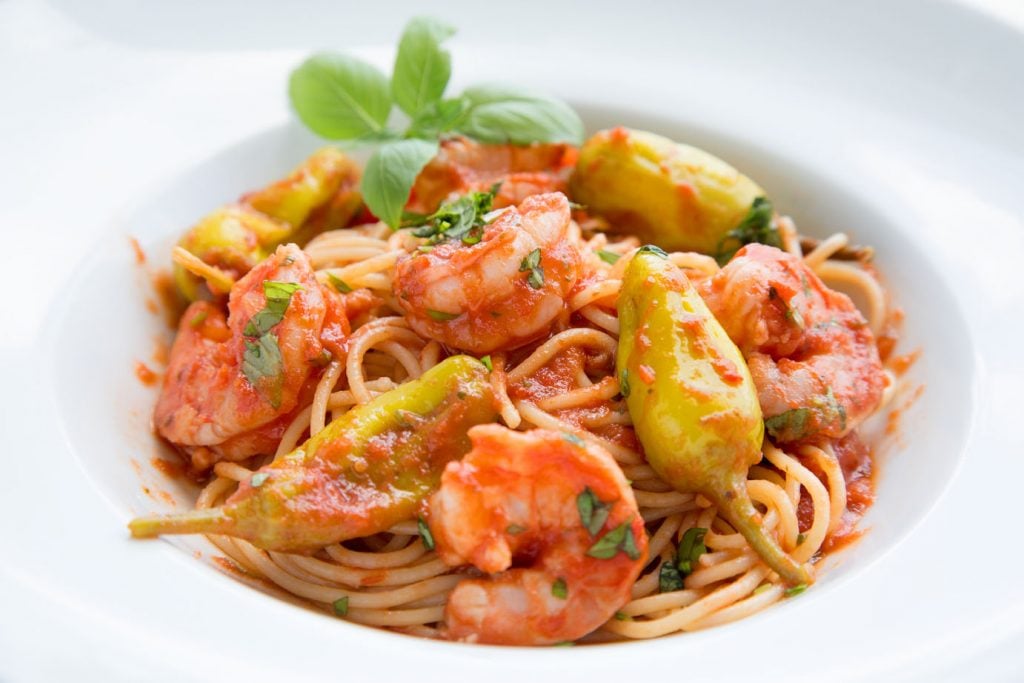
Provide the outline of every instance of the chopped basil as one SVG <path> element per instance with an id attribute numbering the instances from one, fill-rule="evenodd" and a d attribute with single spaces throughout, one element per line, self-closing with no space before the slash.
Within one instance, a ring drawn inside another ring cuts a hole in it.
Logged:
<path id="1" fill-rule="evenodd" d="M 725 265 L 742 246 L 755 242 L 781 248 L 782 244 L 781 236 L 773 221 L 774 209 L 772 204 L 766 197 L 757 197 L 753 201 L 747 213 L 737 226 L 731 230 L 720 240 L 715 257 L 720 265 Z"/>
<path id="2" fill-rule="evenodd" d="M 628 371 L 625 367 L 621 372 L 620 381 L 620 393 L 624 398 L 628 398 L 630 394 L 630 386 L 628 378 Z"/>
<path id="3" fill-rule="evenodd" d="M 258 472 L 250 477 L 250 485 L 255 488 L 259 487 L 270 477 L 269 473 L 265 472 Z"/>
<path id="4" fill-rule="evenodd" d="M 576 501 L 579 514 L 583 525 L 592 536 L 597 534 L 604 526 L 612 506 L 599 500 L 588 486 L 577 497 Z"/>
<path id="5" fill-rule="evenodd" d="M 801 583 L 787 589 L 784 592 L 785 597 L 792 597 L 800 594 L 804 592 L 808 587 L 806 583 Z"/>
<path id="6" fill-rule="evenodd" d="M 632 531 L 632 520 L 628 520 L 607 533 L 589 548 L 586 555 L 599 559 L 609 559 L 613 557 L 621 550 L 631 559 L 638 559 L 641 555 L 636 547 Z"/>
<path id="7" fill-rule="evenodd" d="M 336 616 L 347 616 L 349 605 L 349 596 L 340 598 L 333 602 L 333 609 Z"/>
<path id="8" fill-rule="evenodd" d="M 687 530 L 680 541 L 677 553 L 677 566 L 682 576 L 687 576 L 694 570 L 699 557 L 707 551 L 703 541 L 708 530 L 705 528 L 694 527 Z"/>
<path id="9" fill-rule="evenodd" d="M 265 307 L 256 313 L 248 322 L 244 330 L 244 335 L 250 337 L 259 337 L 265 334 L 273 327 L 280 322 L 289 306 L 293 294 L 302 288 L 300 284 L 289 282 L 280 282 L 267 280 L 262 283 L 266 299 Z"/>
<path id="10" fill-rule="evenodd" d="M 493 364 L 490 355 L 486 355 L 480 358 L 481 363 L 485 366 L 489 373 L 493 371 Z"/>
<path id="11" fill-rule="evenodd" d="M 784 440 L 796 440 L 805 436 L 811 414 L 810 408 L 794 408 L 765 419 L 765 428 L 773 438 L 780 438 Z"/>
<path id="12" fill-rule="evenodd" d="M 600 250 L 596 253 L 600 259 L 606 263 L 613 265 L 621 258 L 621 255 L 607 250 Z"/>
<path id="13" fill-rule="evenodd" d="M 662 562 L 659 572 L 659 592 L 663 593 L 682 590 L 684 586 L 682 576 L 678 568 L 673 561 Z"/>
<path id="14" fill-rule="evenodd" d="M 620 611 L 615 611 L 614 618 L 619 621 L 632 621 L 632 617 Z"/>
<path id="15" fill-rule="evenodd" d="M 521 262 L 519 269 L 520 272 L 529 272 L 527 279 L 528 284 L 535 289 L 540 289 L 544 283 L 544 274 L 540 265 L 541 261 L 541 250 L 538 248 L 530 252 Z"/>
<path id="16" fill-rule="evenodd" d="M 806 535 L 802 533 L 797 534 L 796 543 L 797 546 L 801 545 L 805 542 L 806 538 Z"/>
<path id="17" fill-rule="evenodd" d="M 565 600 L 568 594 L 567 583 L 563 577 L 559 577 L 552 584 L 551 592 L 554 597 Z"/>
<path id="18" fill-rule="evenodd" d="M 426 217 L 425 224 L 413 231 L 413 235 L 428 239 L 431 246 L 446 240 L 460 239 L 465 244 L 470 245 L 478 243 L 482 239 L 485 222 L 484 216 L 492 210 L 494 200 L 501 187 L 501 183 L 496 183 L 486 192 L 471 192 L 451 202 L 444 204 L 433 214 Z"/>
<path id="19" fill-rule="evenodd" d="M 511 524 L 506 528 L 506 532 L 511 535 L 517 535 L 526 531 L 526 527 L 516 524 Z"/>
<path id="20" fill-rule="evenodd" d="M 452 320 L 460 317 L 461 313 L 453 313 L 433 310 L 428 308 L 427 310 L 429 317 L 436 321 L 443 322 Z"/>
<path id="21" fill-rule="evenodd" d="M 583 447 L 585 442 L 578 436 L 574 434 L 563 432 L 562 436 L 564 440 L 576 446 Z"/>
<path id="22" fill-rule="evenodd" d="M 267 378 L 273 381 L 267 393 L 269 401 L 275 409 L 279 407 L 281 402 L 281 374 L 283 367 L 283 360 L 276 336 L 270 332 L 261 335 L 257 341 L 245 340 L 245 348 L 242 361 L 242 371 L 245 376 L 254 387 L 258 386 L 261 379 Z"/>
<path id="23" fill-rule="evenodd" d="M 435 543 L 431 532 L 425 520 L 420 516 L 417 521 L 418 530 L 424 547 L 429 551 L 435 549 Z"/>
<path id="24" fill-rule="evenodd" d="M 333 287 L 340 293 L 350 293 L 354 289 L 344 281 L 328 271 L 327 276 Z"/>

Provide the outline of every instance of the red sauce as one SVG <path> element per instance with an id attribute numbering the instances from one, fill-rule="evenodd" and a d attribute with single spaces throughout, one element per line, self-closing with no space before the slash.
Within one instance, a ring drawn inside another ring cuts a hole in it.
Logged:
<path id="1" fill-rule="evenodd" d="M 905 374 L 916 362 L 920 357 L 922 353 L 922 349 L 918 349 L 910 353 L 890 358 L 887 363 L 888 367 L 898 376 Z"/>
<path id="2" fill-rule="evenodd" d="M 185 478 L 185 468 L 183 464 L 180 460 L 176 461 L 156 457 L 152 457 L 150 461 L 151 465 L 162 474 L 170 479 L 176 480 Z"/>
<path id="3" fill-rule="evenodd" d="M 874 502 L 875 494 L 875 471 L 874 454 L 871 448 L 866 444 L 853 432 L 834 444 L 833 448 L 842 470 L 847 489 L 847 507 L 839 527 L 826 538 L 822 546 L 821 553 L 827 553 L 850 544 L 862 535 L 863 531 L 856 528 L 859 521 Z M 801 497 L 797 512 L 800 531 L 807 531 L 813 522 L 813 506 L 809 495 L 805 493 Z M 812 461 L 801 458 L 801 462 L 819 477 L 827 485 L 824 475 Z"/>
<path id="4" fill-rule="evenodd" d="M 159 380 L 159 375 L 153 371 L 141 361 L 137 361 L 135 367 L 135 375 L 144 386 L 154 386 Z"/>
<path id="5" fill-rule="evenodd" d="M 134 253 L 136 262 L 139 266 L 146 263 L 146 255 L 136 238 L 132 237 L 129 237 L 129 241 Z"/>

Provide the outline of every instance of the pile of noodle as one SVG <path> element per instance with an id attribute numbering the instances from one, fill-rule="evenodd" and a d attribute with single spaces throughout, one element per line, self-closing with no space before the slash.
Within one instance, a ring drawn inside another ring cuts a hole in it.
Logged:
<path id="1" fill-rule="evenodd" d="M 610 265 L 597 257 L 598 249 L 626 255 L 639 245 L 633 238 L 610 242 L 603 232 L 584 238 L 586 265 L 594 273 L 569 301 L 569 311 L 549 339 L 515 362 L 494 353 L 492 380 L 502 404 L 501 418 L 508 427 L 521 430 L 540 427 L 573 433 L 608 450 L 631 483 L 650 537 L 650 560 L 633 587 L 631 600 L 586 642 L 647 638 L 723 624 L 748 616 L 784 598 L 788 589 L 702 496 L 677 492 L 658 477 L 639 452 L 596 434 L 602 426 L 631 424 L 613 369 L 618 330 L 615 304 L 627 258 Z M 295 596 L 330 611 L 334 602 L 347 597 L 347 620 L 436 638 L 448 594 L 470 569 L 450 569 L 420 541 L 417 519 L 410 519 L 381 534 L 326 547 L 311 556 L 264 551 L 245 541 L 222 536 L 209 537 L 255 584 Z M 367 288 L 386 301 L 379 309 L 354 321 L 347 356 L 333 359 L 318 384 L 313 404 L 297 415 L 281 441 L 277 454 L 287 453 L 345 411 L 423 373 L 444 358 L 440 344 L 422 338 L 409 328 L 391 293 L 396 262 L 414 246 L 408 233 L 374 225 L 322 234 L 305 247 L 323 283 L 329 272 L 354 288 Z M 798 563 L 816 559 L 830 533 L 836 530 L 848 505 L 843 471 L 831 447 L 801 446 L 788 452 L 765 440 L 762 463 L 750 469 L 747 490 L 763 514 L 763 524 Z M 880 334 L 888 317 L 886 294 L 870 270 L 859 263 L 831 258 L 848 243 L 845 235 L 835 234 L 804 255 L 791 221 L 778 221 L 785 251 L 798 255 L 830 285 L 860 292 L 872 330 Z M 535 400 L 512 400 L 507 390 L 576 346 L 588 360 L 570 391 Z M 707 528 L 704 553 L 680 590 L 659 593 L 659 567 L 672 557 L 684 531 L 696 527 Z M 247 465 L 220 462 L 196 502 L 199 509 L 219 505 L 266 460 L 258 458 Z M 719 268 L 713 258 L 693 253 L 672 253 L 670 259 L 695 278 L 710 276 Z M 813 514 L 810 528 L 799 529 L 798 508 L 802 496 L 808 497 Z M 573 424 L 557 415 L 580 407 L 602 407 Z M 894 382 L 889 374 L 883 404 L 891 398 Z"/>

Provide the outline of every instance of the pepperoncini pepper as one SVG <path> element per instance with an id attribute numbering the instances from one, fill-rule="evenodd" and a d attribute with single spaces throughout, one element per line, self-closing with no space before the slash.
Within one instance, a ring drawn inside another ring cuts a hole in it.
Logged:
<path id="1" fill-rule="evenodd" d="M 790 584 L 811 583 L 810 571 L 790 558 L 762 528 L 745 486 L 748 468 L 760 461 L 764 427 L 756 390 L 741 354 L 703 302 L 682 271 L 669 262 L 660 248 L 647 246 L 637 252 L 626 269 L 618 302 L 620 333 L 617 361 L 621 389 L 650 466 L 667 482 L 679 491 L 700 493 L 715 503 L 723 517 L 741 534 L 768 565 Z"/>
<path id="2" fill-rule="evenodd" d="M 291 242 L 301 245 L 321 231 L 344 227 L 361 207 L 361 197 L 357 189 L 360 173 L 358 165 L 337 149 L 325 147 L 309 157 L 288 176 L 262 189 L 244 195 L 238 203 L 217 209 L 205 217 L 182 236 L 177 245 L 205 263 L 222 271 L 229 277 L 239 278 L 270 254 L 282 243 Z M 200 299 L 202 278 L 176 262 L 174 269 L 174 280 L 181 294 L 191 301 Z M 224 286 L 211 288 L 224 294 Z"/>
<path id="3" fill-rule="evenodd" d="M 302 551 L 387 530 L 396 523 L 414 517 L 421 502 L 437 487 L 446 464 L 470 451 L 468 428 L 497 419 L 487 371 L 482 362 L 467 356 L 453 356 L 434 367 L 418 378 L 347 412 L 294 451 L 278 457 L 243 482 L 223 506 L 176 515 L 135 518 L 128 526 L 135 537 L 151 537 L 163 534 L 218 533 L 245 539 L 266 550 Z"/>

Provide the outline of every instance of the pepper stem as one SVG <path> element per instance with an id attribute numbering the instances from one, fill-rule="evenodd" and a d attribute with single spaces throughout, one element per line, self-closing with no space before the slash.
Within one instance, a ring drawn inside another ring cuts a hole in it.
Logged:
<path id="1" fill-rule="evenodd" d="M 769 567 L 776 572 L 790 585 L 809 584 L 813 582 L 813 576 L 806 567 L 793 560 L 779 545 L 773 536 L 765 532 L 759 522 L 759 516 L 750 499 L 744 492 L 733 490 L 731 496 L 727 494 L 720 496 L 714 501 L 725 518 L 747 541 L 754 550 Z"/>
<path id="2" fill-rule="evenodd" d="M 140 538 L 150 538 L 165 534 L 222 533 L 230 533 L 235 527 L 235 520 L 226 515 L 222 508 L 210 508 L 191 511 L 185 513 L 174 515 L 151 516 L 135 518 L 129 522 L 128 527 L 133 537 Z"/>

